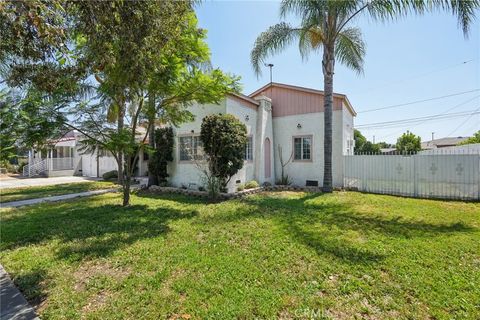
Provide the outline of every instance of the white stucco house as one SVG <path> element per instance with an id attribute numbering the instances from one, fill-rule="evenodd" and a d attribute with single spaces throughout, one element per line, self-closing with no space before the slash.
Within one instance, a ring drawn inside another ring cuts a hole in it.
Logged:
<path id="1" fill-rule="evenodd" d="M 324 128 L 323 91 L 277 83 L 270 83 L 248 95 L 238 94 L 229 94 L 219 104 L 193 105 L 189 109 L 195 117 L 194 121 L 173 128 L 175 137 L 174 152 L 174 159 L 168 166 L 169 184 L 179 187 L 196 188 L 202 185 L 202 179 L 198 164 L 190 159 L 191 152 L 198 155 L 203 151 L 199 137 L 202 119 L 207 115 L 217 113 L 232 114 L 247 126 L 248 141 L 244 166 L 231 180 L 228 187 L 229 191 L 234 191 L 238 184 L 254 180 L 261 184 L 265 182 L 273 184 L 279 179 L 281 172 L 279 144 L 282 148 L 283 158 L 286 162 L 292 156 L 292 160 L 285 168 L 285 172 L 296 186 L 321 186 L 323 179 L 323 134 Z M 44 166 L 48 169 L 46 175 L 68 175 L 99 176 L 108 171 L 116 169 L 116 163 L 113 157 L 103 154 L 81 154 L 78 149 L 79 137 L 75 132 L 58 140 L 46 155 L 33 152 L 30 156 L 32 167 L 41 159 L 46 159 Z M 343 155 L 353 154 L 354 143 L 353 124 L 356 113 L 345 94 L 334 94 L 333 115 L 333 178 L 334 186 L 343 186 Z M 137 175 L 142 176 L 147 175 L 148 165 L 147 155 L 141 153 L 139 159 Z"/>
<path id="2" fill-rule="evenodd" d="M 211 113 L 227 113 L 235 116 L 247 126 L 248 141 L 244 166 L 229 182 L 229 191 L 234 191 L 238 184 L 254 180 L 261 184 L 265 182 L 274 184 L 281 175 L 280 159 L 278 145 L 282 147 L 284 162 L 292 156 L 292 160 L 284 169 L 294 185 L 302 185 L 321 186 L 323 179 L 323 133 L 324 129 L 323 92 L 318 90 L 277 83 L 271 83 L 248 95 L 229 94 L 219 105 L 193 105 L 190 110 L 195 116 L 195 121 L 174 128 L 175 138 L 175 149 L 174 160 L 169 165 L 170 183 L 175 186 L 195 187 L 202 184 L 197 165 L 190 160 L 188 153 L 182 151 L 185 145 L 195 153 L 201 152 L 200 129 L 202 118 Z M 334 186 L 343 186 L 343 155 L 352 154 L 354 146 L 353 121 L 356 114 L 346 95 L 334 94 L 333 121 L 333 178 Z"/>

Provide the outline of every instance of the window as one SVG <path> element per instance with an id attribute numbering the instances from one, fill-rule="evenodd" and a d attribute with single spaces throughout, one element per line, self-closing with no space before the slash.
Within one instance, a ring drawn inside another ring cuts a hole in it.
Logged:
<path id="1" fill-rule="evenodd" d="M 247 139 L 247 141 L 245 153 L 245 160 L 249 161 L 253 160 L 253 138 L 252 136 L 248 136 Z"/>
<path id="2" fill-rule="evenodd" d="M 67 158 L 72 157 L 72 148 L 67 146 L 61 146 L 59 147 L 55 147 L 52 152 L 52 157 L 55 158 Z"/>
<path id="3" fill-rule="evenodd" d="M 312 137 L 310 136 L 304 136 L 302 137 L 294 137 L 294 160 L 311 160 L 312 158 L 311 152 L 312 146 Z"/>
<path id="4" fill-rule="evenodd" d="M 179 138 L 180 154 L 180 161 L 189 161 L 193 159 L 200 160 L 203 158 L 203 145 L 201 139 L 200 141 L 200 136 L 183 136 Z"/>

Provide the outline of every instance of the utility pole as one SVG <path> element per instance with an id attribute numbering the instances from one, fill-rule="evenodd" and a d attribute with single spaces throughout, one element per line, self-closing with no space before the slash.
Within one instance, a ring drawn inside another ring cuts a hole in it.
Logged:
<path id="1" fill-rule="evenodd" d="M 373 144 L 375 144 L 375 135 L 373 135 Z"/>

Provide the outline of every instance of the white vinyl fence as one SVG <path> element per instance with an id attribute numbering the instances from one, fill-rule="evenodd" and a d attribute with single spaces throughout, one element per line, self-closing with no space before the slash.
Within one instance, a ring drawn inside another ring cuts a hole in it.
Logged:
<path id="1" fill-rule="evenodd" d="M 367 192 L 427 198 L 474 200 L 480 200 L 480 154 L 451 152 L 447 154 L 443 151 L 438 153 L 407 155 L 353 155 L 344 157 L 344 188 Z"/>

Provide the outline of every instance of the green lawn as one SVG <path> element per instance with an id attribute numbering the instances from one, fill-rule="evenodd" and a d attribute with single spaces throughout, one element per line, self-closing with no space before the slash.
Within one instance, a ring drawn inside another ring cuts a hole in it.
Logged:
<path id="1" fill-rule="evenodd" d="M 43 186 L 25 187 L 4 189 L 0 190 L 0 203 L 37 198 L 60 195 L 83 192 L 102 189 L 106 189 L 115 187 L 114 182 L 102 181 L 94 181 L 88 182 L 71 183 Z"/>
<path id="2" fill-rule="evenodd" d="M 281 192 L 255 195 L 244 199 L 212 204 L 178 195 L 153 196 L 146 194 L 135 195 L 129 208 L 120 208 L 120 194 L 107 194 L 90 198 L 2 211 L 0 261 L 29 300 L 36 305 L 43 319 L 313 319 L 480 319 L 480 204 L 411 199 L 351 192 L 340 192 L 326 195 L 296 192 Z"/>

